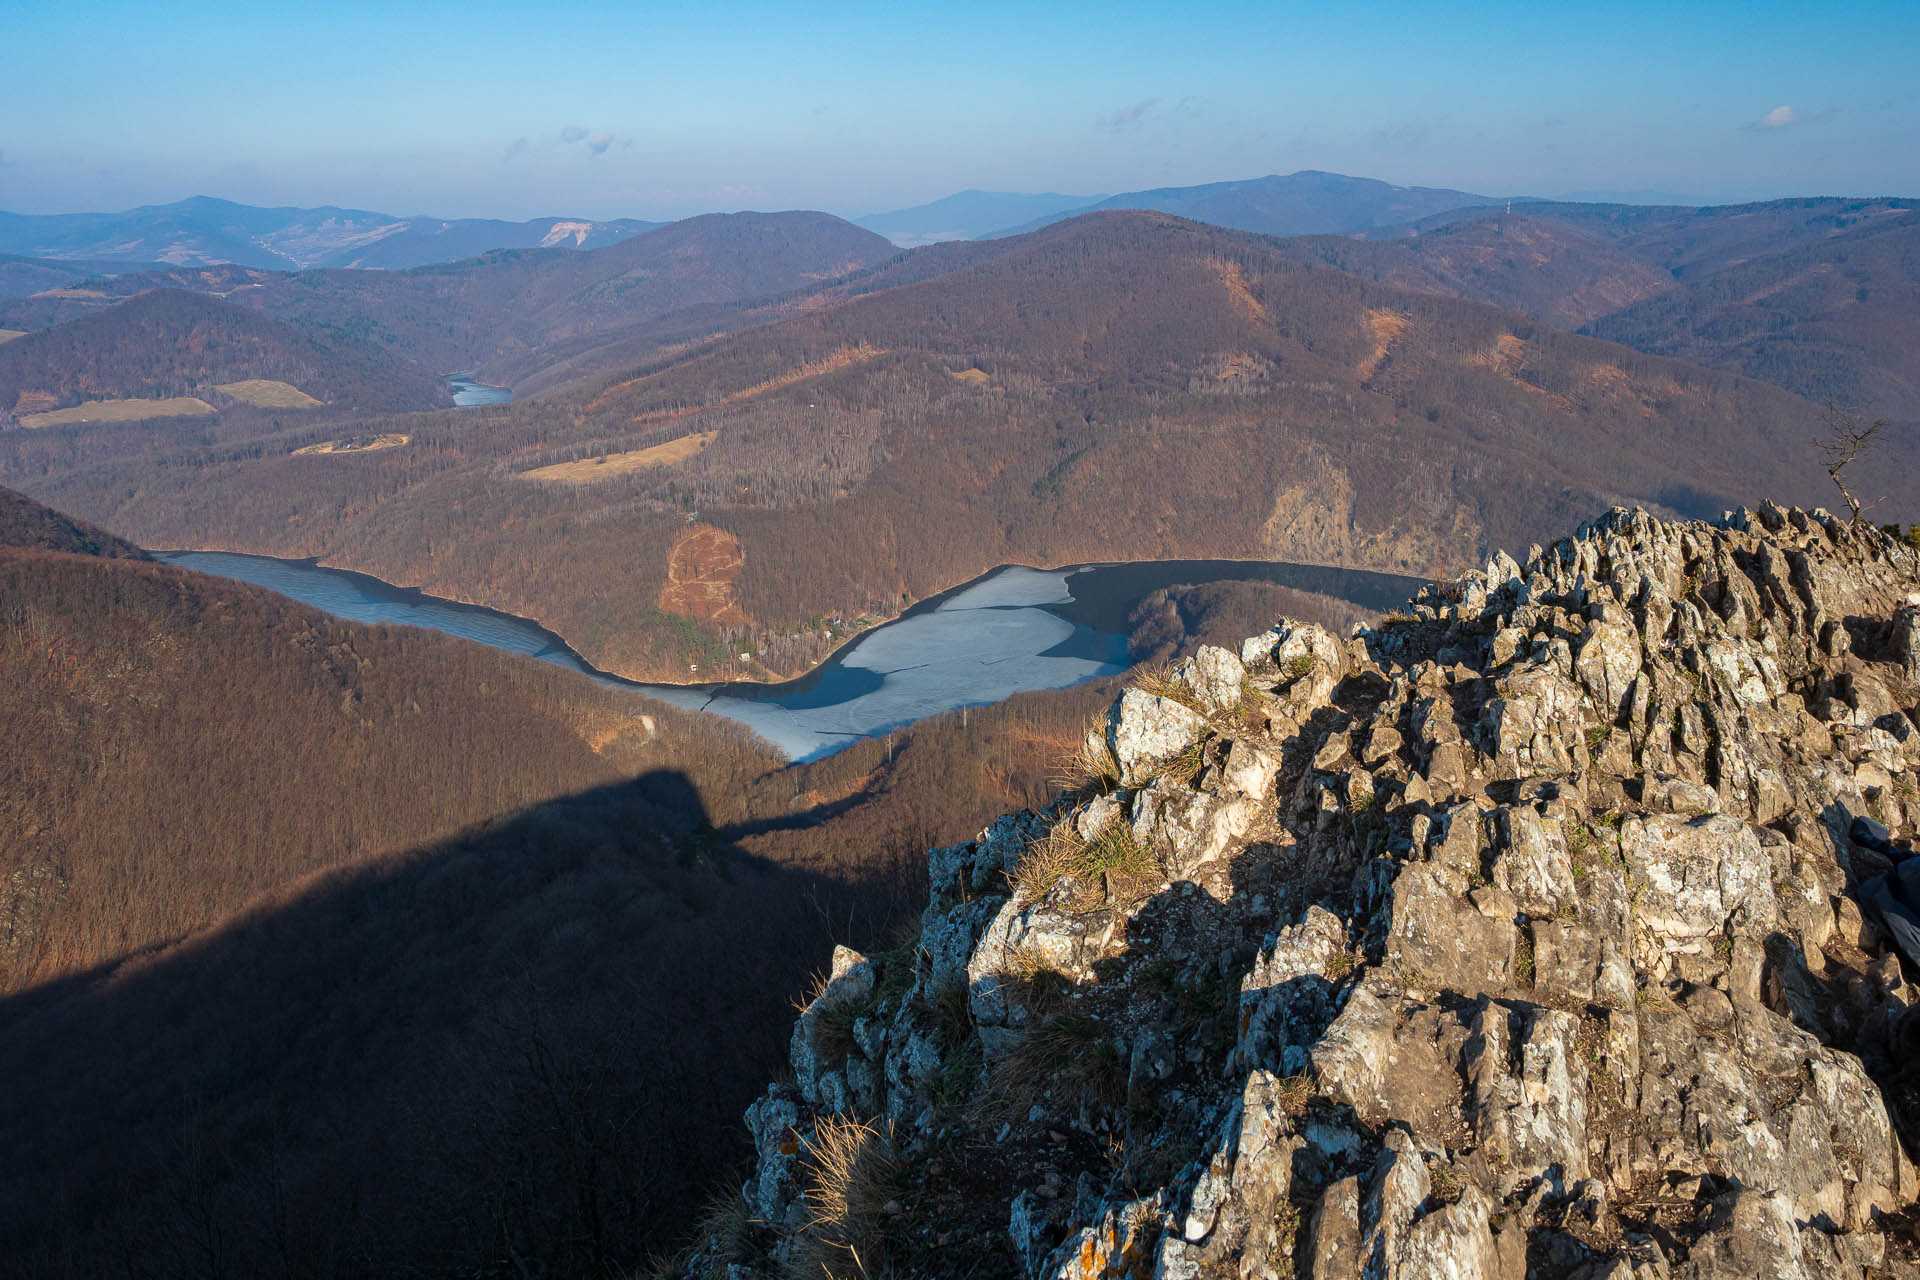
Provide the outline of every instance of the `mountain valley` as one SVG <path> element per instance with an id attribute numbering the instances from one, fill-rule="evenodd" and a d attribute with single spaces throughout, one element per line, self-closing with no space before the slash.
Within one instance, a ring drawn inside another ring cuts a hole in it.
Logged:
<path id="1" fill-rule="evenodd" d="M 1311 172 L 1102 197 L 975 192 L 851 221 L 815 211 L 708 213 L 672 222 L 438 219 L 208 202 L 1 223 L 0 367 L 0 1065 L 0 1277 L 263 1275 L 875 1280 L 880 1276 L 1356 1276 L 1363 1241 L 1379 1275 L 1732 1280 L 1764 1241 L 1788 1280 L 1920 1275 L 1910 1006 L 1920 988 L 1869 882 L 1913 866 L 1920 449 L 1920 203 L 1831 197 L 1688 209 L 1500 198 Z M 1160 575 L 1063 602 L 1058 577 L 1015 569 L 970 622 L 983 636 L 1047 593 L 1054 625 L 1109 645 L 1084 682 L 846 735 L 812 759 L 699 708 L 754 681 L 821 708 L 917 659 L 906 646 L 820 681 L 826 660 L 1003 565 Z M 165 561 L 176 551 L 247 552 L 345 569 L 536 624 L 606 673 L 689 688 L 643 691 L 417 626 L 356 622 Z M 1402 574 L 1413 600 L 1341 599 L 1211 559 Z M 1873 523 L 1846 524 L 1816 436 L 1883 421 L 1844 478 Z M 873 1177 L 831 1214 L 833 1150 Z M 505 403 L 454 402 L 452 378 L 512 392 Z"/>

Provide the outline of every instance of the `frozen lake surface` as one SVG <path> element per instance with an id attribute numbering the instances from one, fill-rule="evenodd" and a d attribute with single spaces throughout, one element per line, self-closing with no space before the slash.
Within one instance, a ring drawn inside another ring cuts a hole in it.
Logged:
<path id="1" fill-rule="evenodd" d="M 294 560 L 221 552 L 160 552 L 158 558 L 185 568 L 254 583 L 342 618 L 362 622 L 421 626 L 568 667 L 609 685 L 634 689 L 674 705 L 717 714 L 748 726 L 792 759 L 814 759 L 862 737 L 881 734 L 942 711 L 992 703 L 1023 691 L 1062 688 L 1126 669 L 1124 619 L 1133 602 L 1164 586 L 1254 577 L 1337 596 L 1376 610 L 1397 607 L 1418 587 L 1418 580 L 1383 574 L 1264 562 L 1220 561 L 1145 562 L 1044 569 L 1008 565 L 914 607 L 899 618 L 861 634 L 806 677 L 780 684 L 655 685 L 629 681 L 596 670 L 552 632 L 524 618 L 437 598 L 365 575 Z"/>
<path id="2" fill-rule="evenodd" d="M 451 376 L 447 379 L 453 389 L 453 404 L 458 407 L 472 407 L 511 402 L 511 392 L 509 388 L 480 383 L 465 374 Z"/>

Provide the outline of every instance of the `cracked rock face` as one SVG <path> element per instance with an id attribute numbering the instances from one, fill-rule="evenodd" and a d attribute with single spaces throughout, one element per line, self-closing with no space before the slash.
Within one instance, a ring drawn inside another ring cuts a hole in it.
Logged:
<path id="1" fill-rule="evenodd" d="M 880 956 L 836 953 L 831 979 L 794 1031 L 794 1082 L 773 1087 L 748 1113 L 759 1162 L 744 1190 L 750 1224 L 704 1241 L 687 1276 L 1378 1277 L 1862 1280 L 1917 1275 L 1920 995 L 1910 943 L 1920 921 L 1920 555 L 1904 543 L 1828 516 L 1767 506 L 1706 525 L 1617 510 L 1522 564 L 1502 555 L 1460 582 L 1429 588 L 1406 615 L 1347 639 L 1286 622 L 1231 652 L 1207 648 L 1147 691 L 1123 694 L 1106 723 L 1114 776 L 930 856 L 931 894 L 917 943 Z M 823 1173 L 822 1136 L 858 1122 L 889 1155 L 843 1186 Z"/>

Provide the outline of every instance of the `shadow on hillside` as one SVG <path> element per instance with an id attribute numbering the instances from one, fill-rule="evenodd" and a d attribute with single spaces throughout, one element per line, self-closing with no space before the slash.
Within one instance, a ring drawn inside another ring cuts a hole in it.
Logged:
<path id="1" fill-rule="evenodd" d="M 199 938 L 0 1001 L 0 1223 L 0 1274 L 117 1276 L 422 1274 L 623 1275 L 689 1229 L 700 1195 L 747 1154 L 740 1110 L 782 1066 L 791 997 L 830 944 L 826 920 L 855 918 L 870 888 L 781 867 L 731 846 L 688 777 L 666 770 L 536 806 L 433 846 L 309 882 Z"/>

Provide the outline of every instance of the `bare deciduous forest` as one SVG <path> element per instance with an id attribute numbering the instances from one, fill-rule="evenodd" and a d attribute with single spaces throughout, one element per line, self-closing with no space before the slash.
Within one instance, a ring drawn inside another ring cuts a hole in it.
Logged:
<path id="1" fill-rule="evenodd" d="M 151 563 L 73 552 L 138 550 L 14 499 L 0 526 L 37 545 L 0 551 L 0 670 L 10 747 L 0 826 L 5 995 L 0 1000 L 0 1136 L 11 1155 L 0 1189 L 0 1274 L 101 1276 L 439 1274 L 618 1275 L 679 1242 L 704 1197 L 744 1153 L 737 1114 L 776 1065 L 793 999 L 836 941 L 884 948 L 921 905 L 926 848 L 964 838 L 1005 808 L 1041 803 L 1111 681 L 940 717 L 805 766 L 782 766 L 733 726 L 595 686 L 569 672 L 424 631 L 343 623 L 253 588 Z M 44 550 L 47 528 L 66 530 L 67 550 Z"/>
<path id="2" fill-rule="evenodd" d="M 631 676 L 670 676 L 704 655 L 752 650 L 761 664 L 739 674 L 785 675 L 820 652 L 799 636 L 817 615 L 881 617 L 998 564 L 1212 556 L 1293 559 L 1425 573 L 1459 568 L 1496 545 L 1516 551 L 1617 501 L 1708 514 L 1766 493 L 1817 502 L 1816 477 L 1801 457 L 1812 405 L 1772 386 L 1577 337 L 1481 304 L 1403 291 L 1298 261 L 1278 242 L 1154 215 L 1112 213 L 1077 219 L 1014 241 L 950 250 L 930 275 L 913 254 L 837 288 L 824 305 L 703 345 L 656 352 L 638 368 L 501 408 L 298 424 L 266 414 L 235 422 L 0 434 L 0 472 L 39 497 L 157 545 L 207 545 L 310 556 L 543 621 L 599 665 Z M 697 524 L 737 542 L 736 562 L 708 614 L 677 607 L 669 590 L 675 543 Z M 710 431 L 712 441 L 676 462 L 576 484 L 528 476 L 543 467 L 627 453 Z M 367 454 L 294 456 L 295 450 L 333 437 L 405 432 L 408 445 Z M 1914 454 L 1903 448 L 1888 466 L 1910 475 Z M 1523 507 L 1501 500 L 1512 491 L 1539 495 Z"/>

